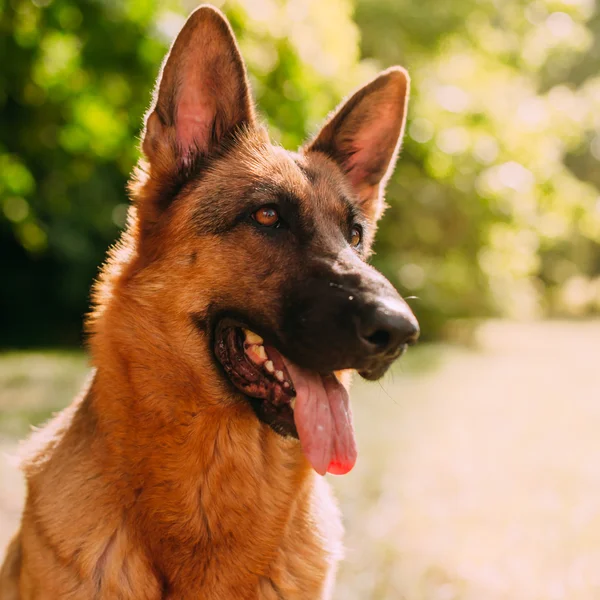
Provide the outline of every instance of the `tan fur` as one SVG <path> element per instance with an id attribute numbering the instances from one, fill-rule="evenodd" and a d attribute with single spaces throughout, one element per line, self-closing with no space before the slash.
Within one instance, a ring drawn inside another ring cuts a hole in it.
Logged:
<path id="1" fill-rule="evenodd" d="M 276 329 L 281 308 L 280 289 L 294 265 L 278 264 L 275 270 L 258 237 L 245 229 L 233 234 L 197 233 L 207 219 L 218 220 L 222 207 L 213 214 L 218 198 L 236 198 L 253 192 L 257 183 L 266 181 L 294 192 L 314 224 L 316 243 L 337 231 L 339 194 L 356 195 L 342 168 L 321 151 L 293 155 L 270 145 L 266 132 L 256 123 L 246 94 L 235 92 L 244 109 L 225 107 L 216 136 L 235 130 L 235 139 L 227 153 L 177 192 L 177 199 L 165 206 L 164 199 L 189 151 L 205 151 L 208 141 L 197 140 L 196 148 L 185 150 L 176 139 L 176 120 L 155 116 L 161 101 L 160 91 L 148 116 L 144 145 L 146 159 L 140 163 L 132 190 L 133 202 L 126 232 L 110 254 L 94 293 L 95 309 L 88 322 L 93 373 L 81 397 L 32 438 L 24 469 L 27 480 L 27 498 L 20 531 L 10 546 L 0 577 L 0 600 L 63 599 L 147 600 L 184 598 L 285 600 L 329 598 L 341 549 L 342 530 L 338 511 L 325 481 L 310 468 L 296 439 L 283 438 L 257 419 L 250 405 L 227 384 L 216 366 L 208 333 L 194 323 L 190 315 L 205 315 L 213 304 L 234 302 L 262 315 L 265 324 Z M 203 47 L 219 46 L 235 62 L 237 56 L 227 24 L 215 10 L 202 7 L 189 20 L 182 39 L 193 38 L 193 31 L 202 30 Z M 176 41 L 169 60 L 179 60 L 189 49 Z M 245 75 L 237 68 L 226 70 L 244 89 Z M 218 111 L 218 101 L 203 104 Z"/>
<path id="2" fill-rule="evenodd" d="M 187 314 L 204 310 L 207 299 L 196 292 L 204 288 L 233 294 L 239 286 L 231 260 L 241 258 L 217 239 L 200 240 L 191 233 L 189 214 L 183 205 L 163 235 L 180 240 L 166 261 L 141 267 L 147 261 L 138 252 L 139 240 L 134 216 L 124 241 L 114 249 L 97 289 L 98 308 L 90 322 L 92 363 L 98 367 L 84 395 L 39 434 L 41 447 L 25 463 L 29 494 L 19 537 L 9 552 L 25 556 L 20 573 L 20 598 L 194 598 L 321 598 L 341 554 L 341 528 L 337 510 L 326 487 L 308 466 L 296 440 L 285 440 L 257 420 L 249 406 L 225 393 L 206 344 L 198 344 Z M 198 282 L 190 280 L 189 257 L 192 251 L 215 259 L 195 272 Z M 280 168 L 282 177 L 290 166 L 273 150 L 271 168 Z M 153 189 L 149 179 L 138 189 L 138 199 Z M 256 304 L 267 300 L 268 289 L 262 297 L 257 286 Z M 185 202 L 190 210 L 194 197 Z"/>

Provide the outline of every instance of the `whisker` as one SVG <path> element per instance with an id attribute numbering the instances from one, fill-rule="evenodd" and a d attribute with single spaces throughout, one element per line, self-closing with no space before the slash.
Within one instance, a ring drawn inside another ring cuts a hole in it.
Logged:
<path id="1" fill-rule="evenodd" d="M 380 386 L 380 387 L 383 391 L 388 397 L 391 400 L 396 404 L 397 404 L 396 400 L 391 396 L 383 386 L 380 380 L 377 381 L 377 382 Z"/>

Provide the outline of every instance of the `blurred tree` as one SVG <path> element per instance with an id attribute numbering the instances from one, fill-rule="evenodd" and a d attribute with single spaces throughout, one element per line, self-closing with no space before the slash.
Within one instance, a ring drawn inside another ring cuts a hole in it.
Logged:
<path id="1" fill-rule="evenodd" d="M 600 25 L 594 0 L 463 0 L 451 3 L 429 0 L 416 3 L 405 0 L 357 0 L 356 20 L 361 26 L 363 55 L 387 64 L 397 62 L 408 65 L 413 78 L 413 99 L 402 159 L 389 191 L 391 208 L 379 239 L 380 266 L 404 289 L 419 296 L 415 307 L 432 331 L 446 319 L 497 313 L 521 318 L 557 314 L 578 315 L 600 311 L 600 206 L 598 193 L 600 149 L 598 106 L 600 102 L 600 80 L 597 76 L 600 57 Z"/>
<path id="2" fill-rule="evenodd" d="M 593 0 L 462 0 L 458 2 L 391 0 L 236 0 L 218 3 L 230 18 L 247 61 L 257 101 L 269 123 L 274 140 L 295 149 L 343 95 L 384 67 L 397 62 L 409 67 L 414 83 L 404 151 L 388 192 L 390 206 L 380 232 L 375 262 L 408 295 L 419 296 L 411 301 L 428 336 L 437 335 L 447 319 L 499 313 L 520 316 L 554 313 L 580 314 L 600 310 L 600 205 L 598 198 L 600 146 L 600 79 L 596 77 L 600 54 L 600 25 Z M 0 298 L 1 344 L 71 343 L 77 340 L 88 301 L 88 289 L 105 252 L 124 220 L 126 206 L 125 181 L 137 157 L 136 138 L 162 56 L 194 3 L 163 0 L 0 0 L 0 240 L 3 286 Z"/>
<path id="3" fill-rule="evenodd" d="M 82 315 L 87 308 L 89 286 L 118 225 L 122 225 L 125 180 L 136 156 L 134 145 L 152 82 L 166 46 L 154 32 L 157 11 L 149 5 L 141 11 L 139 3 L 110 3 L 64 0 L 49 2 L 21 0 L 3 4 L 0 15 L 0 101 L 2 120 L 0 143 L 0 249 L 2 256 L 1 330 L 3 343 L 49 343 L 77 341 Z"/>

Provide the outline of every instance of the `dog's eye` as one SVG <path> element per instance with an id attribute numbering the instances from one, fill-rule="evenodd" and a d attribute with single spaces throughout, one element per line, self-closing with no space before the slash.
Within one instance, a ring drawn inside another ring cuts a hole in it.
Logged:
<path id="1" fill-rule="evenodd" d="M 253 213 L 252 217 L 256 221 L 261 225 L 268 227 L 276 227 L 280 224 L 280 219 L 279 215 L 277 211 L 274 207 L 270 206 L 264 206 L 259 209 Z"/>
<path id="2" fill-rule="evenodd" d="M 351 234 L 350 243 L 352 247 L 357 248 L 362 241 L 362 229 L 359 225 L 355 225 L 352 227 Z"/>

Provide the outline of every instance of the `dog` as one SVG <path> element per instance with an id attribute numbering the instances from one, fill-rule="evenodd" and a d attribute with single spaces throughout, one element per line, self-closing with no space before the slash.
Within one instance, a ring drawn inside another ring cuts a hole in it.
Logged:
<path id="1" fill-rule="evenodd" d="M 86 323 L 93 370 L 86 388 L 75 402 L 34 435 L 23 466 L 27 481 L 27 497 L 20 530 L 10 544 L 0 576 L 1 600 L 58 599 L 156 600 L 161 599 L 330 599 L 337 565 L 342 555 L 342 528 L 338 510 L 323 475 L 348 473 L 357 455 L 347 389 L 352 371 L 371 381 L 378 379 L 419 335 L 418 321 L 391 283 L 366 262 L 384 205 L 383 190 L 396 160 L 405 122 L 409 85 L 408 73 L 396 66 L 383 72 L 335 109 L 317 135 L 295 154 L 273 145 L 255 113 L 245 67 L 229 24 L 217 9 L 204 5 L 190 15 L 163 63 L 141 138 L 142 155 L 130 185 L 132 203 L 125 232 L 110 254 L 94 289 L 92 311 Z"/>

